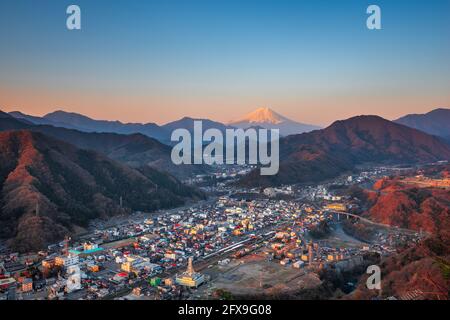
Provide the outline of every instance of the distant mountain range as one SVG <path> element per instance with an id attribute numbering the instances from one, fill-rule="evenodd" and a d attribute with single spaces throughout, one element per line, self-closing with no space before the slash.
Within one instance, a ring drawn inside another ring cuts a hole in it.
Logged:
<path id="1" fill-rule="evenodd" d="M 168 141 L 168 132 L 163 128 L 154 123 L 148 123 L 144 124 L 138 123 L 124 123 L 117 121 L 95 120 L 80 114 L 61 111 L 56 111 L 43 116 L 43 117 L 30 116 L 17 111 L 8 113 L 16 118 L 26 120 L 34 124 L 43 125 L 49 125 L 71 129 L 75 129 L 80 131 L 87 132 L 111 133 L 126 134 L 140 133 L 150 137 L 152 137 L 161 141 Z"/>
<path id="2" fill-rule="evenodd" d="M 445 139 L 450 142 L 450 109 L 440 108 L 431 111 L 425 114 L 413 114 L 407 115 L 396 120 L 394 122 L 408 126 L 422 131 L 434 135 L 439 136 Z"/>
<path id="3" fill-rule="evenodd" d="M 344 172 L 354 169 L 356 165 L 368 163 L 382 163 L 399 164 L 429 162 L 441 160 L 450 160 L 450 146 L 438 138 L 417 130 L 389 121 L 377 116 L 360 116 L 336 122 L 324 129 L 298 135 L 288 136 L 280 141 L 280 169 L 278 174 L 273 176 L 261 176 L 258 170 L 253 171 L 247 176 L 242 179 L 241 184 L 251 186 L 263 185 L 265 186 L 306 182 L 315 182 L 334 177 Z"/>
<path id="4" fill-rule="evenodd" d="M 7 113 L 4 112 L 0 110 L 0 130 L 4 131 L 9 130 L 15 130 L 25 128 L 31 125 L 32 125 L 32 123 L 26 120 L 18 120 L 13 117 Z"/>
<path id="5" fill-rule="evenodd" d="M 95 120 L 83 115 L 75 113 L 62 111 L 57 111 L 47 114 L 42 117 L 28 115 L 18 111 L 13 111 L 8 114 L 19 120 L 24 120 L 30 124 L 43 125 L 48 125 L 86 132 L 129 134 L 139 133 L 155 139 L 165 144 L 169 145 L 173 144 L 170 140 L 171 133 L 176 129 L 183 128 L 193 132 L 194 121 L 201 120 L 203 125 L 204 130 L 212 128 L 218 129 L 223 132 L 228 128 L 243 128 L 245 129 L 250 127 L 271 129 L 276 128 L 280 129 L 280 134 L 284 136 L 292 134 L 296 134 L 319 129 L 319 127 L 295 122 L 284 117 L 267 108 L 260 108 L 251 113 L 240 120 L 229 124 L 225 124 L 207 119 L 197 119 L 186 117 L 160 126 L 154 123 L 123 123 L 119 121 Z"/>
<path id="6" fill-rule="evenodd" d="M 0 224 L 0 238 L 9 238 L 14 248 L 22 252 L 42 248 L 47 244 L 58 240 L 73 230 L 74 226 L 85 226 L 90 219 L 128 212 L 135 210 L 149 211 L 183 204 L 185 199 L 202 196 L 197 191 L 183 185 L 173 177 L 148 167 L 140 169 L 133 169 L 94 151 L 81 149 L 34 131 L 26 130 L 0 132 Z M 121 196 L 123 200 L 123 207 L 119 207 Z"/>
<path id="7" fill-rule="evenodd" d="M 228 125 L 233 127 L 245 129 L 252 127 L 258 127 L 268 129 L 280 129 L 280 136 L 285 136 L 307 132 L 315 130 L 320 129 L 320 127 L 312 125 L 296 122 L 285 117 L 275 112 L 269 108 L 265 107 L 266 108 L 260 108 L 248 114 L 242 118 L 229 122 Z"/>
<path id="8" fill-rule="evenodd" d="M 145 210 L 178 205 L 188 198 L 202 197 L 197 191 L 184 186 L 168 172 L 179 178 L 186 178 L 209 172 L 210 167 L 201 165 L 174 165 L 170 158 L 171 148 L 155 139 L 141 133 L 127 134 L 87 132 L 71 128 L 61 127 L 61 123 L 68 127 L 80 126 L 86 118 L 67 124 L 68 118 L 50 116 L 41 118 L 50 123 L 16 113 L 8 114 L 0 111 L 0 221 L 2 225 L 0 237 L 12 239 L 16 248 L 23 251 L 40 246 L 57 239 L 78 225 L 84 225 L 92 218 L 133 210 Z M 284 184 L 321 181 L 351 170 L 362 164 L 403 164 L 431 162 L 450 159 L 450 146 L 440 138 L 376 116 L 360 116 L 335 122 L 325 129 L 284 137 L 280 140 L 280 172 L 274 176 L 261 176 L 258 169 L 241 179 L 240 184 L 247 186 L 273 186 Z M 269 110 L 263 111 L 246 118 L 253 126 L 286 123 L 285 119 Z M 192 130 L 195 119 L 184 118 L 161 127 L 168 131 L 180 128 Z M 228 126 L 208 120 L 203 120 L 204 129 L 213 128 L 225 130 Z M 124 200 L 124 208 L 117 207 L 121 196 Z"/>
<path id="9" fill-rule="evenodd" d="M 35 125 L 26 120 L 14 118 L 3 112 L 0 116 L 0 131 L 11 130 L 32 130 L 74 145 L 80 148 L 100 152 L 114 160 L 120 161 L 130 166 L 135 167 L 149 166 L 164 172 L 168 172 L 180 179 L 185 179 L 198 174 L 205 174 L 208 170 L 208 166 L 190 165 L 176 165 L 170 160 L 171 148 L 157 140 L 141 134 L 129 134 L 103 133 L 85 132 L 77 130 L 48 125 Z"/>
<path id="10" fill-rule="evenodd" d="M 174 129 L 182 128 L 192 131 L 194 120 L 202 120 L 204 129 L 216 128 L 223 132 L 228 128 L 254 128 L 279 129 L 282 136 L 298 134 L 320 129 L 322 129 L 318 126 L 296 122 L 281 115 L 269 108 L 265 107 L 256 109 L 243 117 L 225 124 L 207 119 L 197 119 L 186 117 L 160 126 L 154 123 L 123 123 L 119 121 L 95 120 L 83 115 L 75 113 L 62 111 L 56 111 L 40 117 L 28 115 L 18 111 L 8 113 L 15 118 L 25 121 L 30 124 L 55 126 L 87 132 L 128 134 L 139 133 L 154 138 L 165 144 L 172 144 L 169 137 Z M 412 114 L 406 115 L 394 121 L 394 122 L 408 126 L 436 136 L 442 137 L 450 141 L 450 109 L 440 108 L 431 111 L 425 114 Z"/>
<path id="11" fill-rule="evenodd" d="M 335 122 L 327 128 L 297 135 L 291 135 L 280 139 L 280 149 L 281 169 L 278 175 L 262 177 L 256 171 L 242 180 L 243 184 L 254 185 L 262 184 L 267 185 L 286 183 L 320 181 L 353 169 L 355 165 L 367 162 L 411 163 L 449 159 L 448 154 L 449 146 L 426 134 L 375 116 L 363 116 Z M 101 152 L 113 159 L 118 160 L 135 167 L 149 165 L 159 170 L 167 171 L 182 179 L 197 174 L 208 173 L 208 166 L 174 166 L 170 159 L 170 148 L 151 138 L 141 135 L 122 135 L 110 133 L 88 133 L 49 126 L 33 126 L 33 131 L 38 131 L 73 144 L 78 147 Z M 275 125 L 290 121 L 267 108 L 262 108 L 240 120 L 241 125 L 245 122 L 256 127 Z M 195 119 L 186 117 L 160 127 L 169 132 L 179 127 L 192 131 Z M 204 129 L 215 128 L 223 131 L 229 126 L 203 118 Z M 26 118 L 27 123 L 21 122 L 15 125 L 17 129 L 25 129 L 30 127 L 31 118 Z M 439 109 L 429 114 L 446 113 L 447 109 Z M 9 119 L 3 129 L 14 128 Z M 54 121 L 62 119 L 51 118 Z M 440 121 L 442 116 L 435 121 Z"/>
<path id="12" fill-rule="evenodd" d="M 202 125 L 203 131 L 210 129 L 217 129 L 221 131 L 221 132 L 225 132 L 226 129 L 231 127 L 218 122 L 207 119 L 196 119 L 188 117 L 181 118 L 182 119 L 168 123 L 162 126 L 163 129 L 170 134 L 177 129 L 185 129 L 192 133 L 194 129 L 194 121 L 201 121 Z M 170 140 L 170 136 L 169 138 L 166 140 Z"/>

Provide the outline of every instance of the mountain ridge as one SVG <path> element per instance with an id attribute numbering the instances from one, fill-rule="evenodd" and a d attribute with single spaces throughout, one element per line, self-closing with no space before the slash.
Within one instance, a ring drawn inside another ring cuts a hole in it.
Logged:
<path id="1" fill-rule="evenodd" d="M 439 136 L 445 139 L 450 143 L 450 109 L 446 108 L 438 108 L 424 114 L 409 114 L 397 119 L 393 121 L 422 131 L 434 135 Z"/>
<path id="2" fill-rule="evenodd" d="M 257 169 L 241 180 L 242 185 L 273 185 L 308 182 L 315 182 L 335 177 L 343 172 L 350 171 L 357 165 L 368 163 L 381 163 L 392 164 L 430 162 L 450 159 L 450 147 L 438 138 L 422 132 L 390 121 L 377 116 L 358 116 L 343 120 L 338 120 L 327 128 L 297 135 L 291 135 L 280 140 L 280 169 L 278 174 L 274 176 L 260 176 Z"/>
<path id="3" fill-rule="evenodd" d="M 124 123 L 120 121 L 98 120 L 89 117 L 79 113 L 58 110 L 47 114 L 42 117 L 27 115 L 21 112 L 17 111 L 10 112 L 9 114 L 19 119 L 24 119 L 34 124 L 43 125 L 50 125 L 69 129 L 73 129 L 85 132 L 112 133 L 127 134 L 140 133 L 153 138 L 163 141 L 167 140 L 168 133 L 161 127 L 154 123 Z"/>
<path id="4" fill-rule="evenodd" d="M 79 148 L 100 152 L 109 157 L 133 167 L 139 167 L 147 165 L 164 172 L 167 172 L 181 179 L 185 179 L 197 174 L 203 174 L 207 168 L 204 166 L 182 165 L 178 166 L 172 163 L 171 158 L 171 148 L 155 139 L 139 133 L 129 134 L 86 132 L 73 129 L 48 125 L 36 125 L 23 122 L 10 116 L 6 118 L 0 118 L 0 131 L 11 130 L 20 130 L 22 129 L 35 131 L 77 146 Z"/>
<path id="5" fill-rule="evenodd" d="M 201 121 L 202 123 L 203 131 L 210 129 L 217 129 L 224 133 L 226 129 L 232 128 L 220 122 L 207 119 L 196 118 L 188 117 L 187 116 L 178 120 L 172 121 L 161 126 L 170 133 L 177 129 L 185 129 L 192 133 L 193 131 L 195 121 Z"/>
<path id="6" fill-rule="evenodd" d="M 2 224 L 0 236 L 9 239 L 13 247 L 20 251 L 24 251 L 41 248 L 51 242 L 60 239 L 75 226 L 85 225 L 90 219 L 127 213 L 133 210 L 148 211 L 180 205 L 188 198 L 202 196 L 192 189 L 183 185 L 173 177 L 148 167 L 142 170 L 131 168 L 94 151 L 80 149 L 74 146 L 47 136 L 41 133 L 28 130 L 11 131 L 0 132 L 0 199 L 0 220 Z M 120 207 L 119 198 L 123 196 L 124 207 Z"/>

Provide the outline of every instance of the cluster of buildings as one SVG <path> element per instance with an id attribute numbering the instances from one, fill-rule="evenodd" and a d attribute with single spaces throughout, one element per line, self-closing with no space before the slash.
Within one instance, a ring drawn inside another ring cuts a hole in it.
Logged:
<path id="1" fill-rule="evenodd" d="M 0 256 L 0 299 L 99 299 L 125 297 L 163 299 L 179 298 L 209 281 L 207 277 L 201 270 L 213 262 L 224 265 L 234 258 L 239 258 L 252 252 L 262 250 L 269 260 L 278 262 L 283 266 L 297 268 L 309 267 L 320 268 L 330 264 L 342 264 L 356 258 L 369 249 L 384 252 L 392 247 L 392 239 L 380 234 L 379 245 L 365 248 L 336 248 L 323 241 L 312 241 L 308 234 L 309 230 L 324 221 L 331 221 L 333 217 L 329 211 L 347 211 L 349 203 L 348 199 L 330 192 L 326 185 L 305 187 L 300 193 L 289 186 L 243 191 L 256 197 L 236 197 L 231 192 L 219 197 L 213 202 L 206 202 L 193 207 L 163 212 L 157 214 L 130 218 L 117 222 L 111 227 L 95 227 L 86 235 L 76 241 L 65 240 L 30 258 L 23 258 L 16 254 Z M 355 177 L 348 177 L 340 182 L 345 183 L 364 178 L 363 174 Z M 194 264 L 203 266 L 198 272 L 194 271 Z M 279 198 L 279 194 L 290 196 Z"/>
<path id="2" fill-rule="evenodd" d="M 264 189 L 263 192 L 265 195 L 272 198 L 277 196 L 280 195 L 293 195 L 294 193 L 294 192 L 291 186 L 285 186 L 281 187 L 276 187 L 278 188 L 269 187 Z"/>
<path id="3" fill-rule="evenodd" d="M 200 174 L 188 179 L 184 180 L 183 182 L 189 185 L 205 186 L 206 185 L 214 185 L 217 187 L 222 188 L 231 182 L 247 174 L 252 170 L 256 169 L 256 165 L 249 165 L 247 164 L 230 166 L 225 164 L 221 165 L 216 164 L 211 166 L 213 167 L 212 173 L 206 174 Z"/>
<path id="4" fill-rule="evenodd" d="M 222 196 L 213 203 L 159 215 L 101 230 L 94 230 L 87 241 L 69 244 L 69 238 L 57 245 L 50 246 L 34 263 L 39 275 L 24 282 L 24 288 L 32 288 L 38 279 L 44 282 L 46 296 L 42 294 L 43 298 L 72 298 L 77 296 L 99 298 L 116 294 L 120 290 L 131 287 L 140 280 L 147 280 L 150 286 L 163 288 L 166 292 L 177 292 L 177 287 L 198 287 L 207 280 L 202 274 L 193 270 L 193 262 L 201 262 L 217 255 L 218 258 L 229 253 L 245 253 L 256 248 L 255 241 L 283 223 L 297 223 L 298 240 L 308 227 L 326 218 L 323 214 L 306 205 L 293 201 L 263 199 L 248 201 L 238 200 L 228 196 Z M 17 270 L 26 269 L 26 265 Z"/>
<path id="5" fill-rule="evenodd" d="M 356 256 L 361 256 L 364 251 L 370 250 L 364 246 L 358 248 L 336 247 L 329 246 L 326 240 L 318 240 L 308 239 L 308 229 L 319 221 L 328 220 L 330 217 L 323 213 L 317 215 L 314 211 L 297 218 L 296 223 L 287 225 L 283 228 L 279 229 L 273 238 L 269 240 L 263 251 L 269 261 L 277 261 L 284 266 L 290 266 L 294 268 L 301 268 L 306 266 L 315 269 L 319 269 L 331 264 L 350 259 Z"/>

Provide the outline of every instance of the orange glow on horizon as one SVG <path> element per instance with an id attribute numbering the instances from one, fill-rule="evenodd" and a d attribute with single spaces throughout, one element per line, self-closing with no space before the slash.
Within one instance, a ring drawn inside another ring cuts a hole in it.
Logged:
<path id="1" fill-rule="evenodd" d="M 0 88 L 0 109 L 6 112 L 17 111 L 32 115 L 41 116 L 53 111 L 60 110 L 79 113 L 95 119 L 145 123 L 154 122 L 161 125 L 187 116 L 195 118 L 206 118 L 225 123 L 240 117 L 249 112 L 261 106 L 267 106 L 279 113 L 295 121 L 317 125 L 326 126 L 337 120 L 363 114 L 371 114 L 378 115 L 390 120 L 412 113 L 425 113 L 439 107 L 450 107 L 450 96 L 433 98 L 420 96 L 407 97 L 395 96 L 384 97 L 344 96 L 334 97 L 330 96 L 318 97 L 273 97 L 267 98 L 245 97 L 204 97 L 192 96 L 182 97 L 174 96 L 148 97 L 138 96 L 87 94 L 80 94 L 63 92 L 49 93 L 43 90 L 27 90 L 27 94 Z"/>

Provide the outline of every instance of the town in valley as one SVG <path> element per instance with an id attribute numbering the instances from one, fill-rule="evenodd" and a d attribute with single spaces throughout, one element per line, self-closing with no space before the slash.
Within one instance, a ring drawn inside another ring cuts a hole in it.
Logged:
<path id="1" fill-rule="evenodd" d="M 327 271 L 346 275 L 345 282 L 339 292 L 341 296 L 352 292 L 365 268 L 382 257 L 394 255 L 398 248 L 416 243 L 427 236 L 427 232 L 395 227 L 375 222 L 361 216 L 364 204 L 348 190 L 357 187 L 367 187 L 386 176 L 400 176 L 413 169 L 398 167 L 381 167 L 361 169 L 357 174 L 343 175 L 322 184 L 289 185 L 273 188 L 241 188 L 234 185 L 235 179 L 250 169 L 243 165 L 239 168 L 220 166 L 212 176 L 199 176 L 184 182 L 197 185 L 210 195 L 207 199 L 182 207 L 154 212 L 136 212 L 129 216 L 118 216 L 105 220 L 93 220 L 88 229 L 40 251 L 21 254 L 11 251 L 3 245 L 0 257 L 0 299 L 85 299 L 156 300 L 297 297 L 320 297 L 314 291 L 323 284 L 320 274 Z M 432 184 L 449 189 L 449 179 L 436 180 L 416 175 L 404 177 L 405 183 Z M 365 224 L 373 235 L 367 239 L 351 232 L 354 223 Z M 420 292 L 405 292 L 404 296 L 390 297 L 394 299 L 406 299 L 420 296 Z"/>

